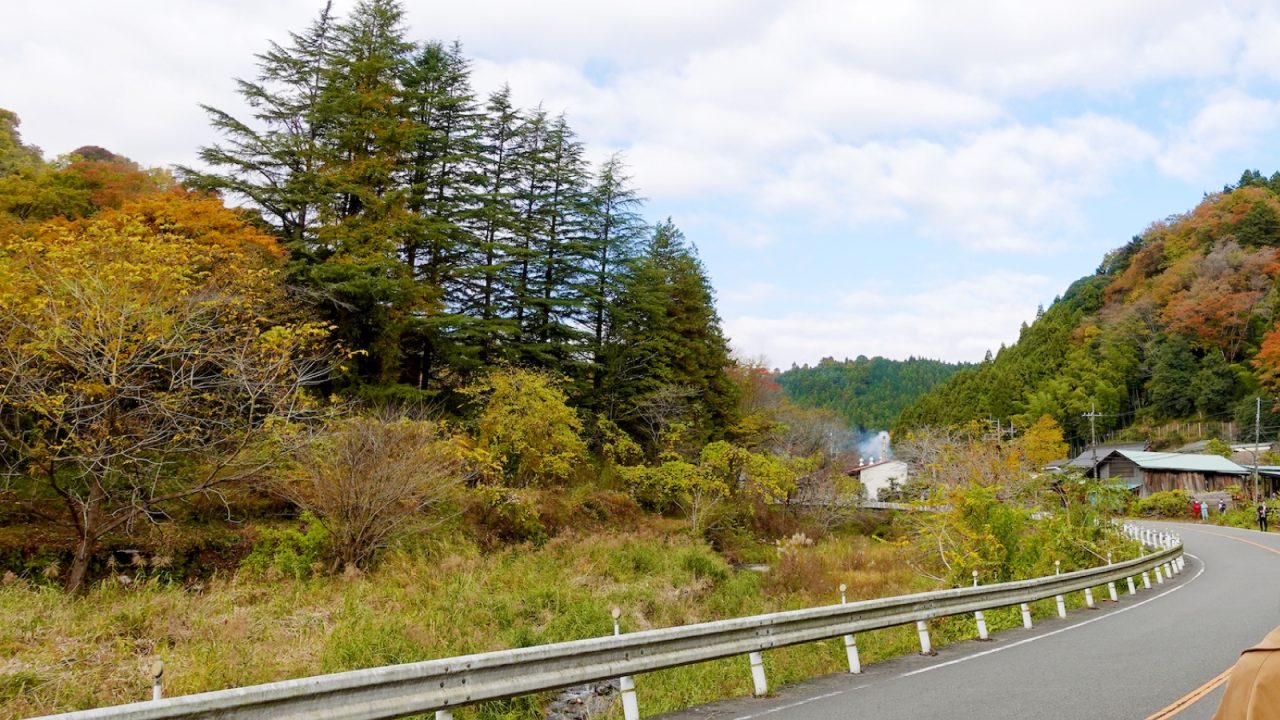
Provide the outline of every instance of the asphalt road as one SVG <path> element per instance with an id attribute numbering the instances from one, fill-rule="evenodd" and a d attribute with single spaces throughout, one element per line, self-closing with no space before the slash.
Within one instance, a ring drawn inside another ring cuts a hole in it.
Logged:
<path id="1" fill-rule="evenodd" d="M 1129 597 L 1121 585 L 1120 603 L 1100 602 L 1101 610 L 1075 610 L 1064 619 L 1039 620 L 1032 630 L 1015 629 L 995 634 L 991 642 L 964 642 L 940 649 L 935 657 L 912 656 L 867 666 L 861 675 L 837 674 L 779 689 L 770 698 L 741 698 L 665 715 L 668 720 L 773 718 L 910 720 L 939 717 L 982 718 L 1148 718 L 1200 689 L 1236 662 L 1240 650 L 1255 643 L 1280 623 L 1280 535 L 1205 525 L 1143 523 L 1181 534 L 1188 557 L 1185 571 L 1169 582 Z M 1164 717 L 1192 720 L 1211 718 L 1223 693 L 1220 687 Z"/>

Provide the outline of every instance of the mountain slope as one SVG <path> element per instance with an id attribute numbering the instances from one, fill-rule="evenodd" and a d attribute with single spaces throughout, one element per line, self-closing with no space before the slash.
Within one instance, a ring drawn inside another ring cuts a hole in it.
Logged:
<path id="1" fill-rule="evenodd" d="M 794 367 L 776 377 L 776 381 L 788 396 L 797 404 L 834 410 L 853 426 L 865 431 L 889 428 L 903 409 L 930 390 L 971 365 L 912 358 L 902 361 L 860 356 L 854 360 L 837 361 L 826 357 L 815 366 Z"/>
<path id="2" fill-rule="evenodd" d="M 898 431 L 925 425 L 947 425 L 988 418 L 1001 419 L 1023 428 L 1046 413 L 1056 419 L 1076 445 L 1089 438 L 1091 412 L 1099 434 L 1131 428 L 1134 436 L 1171 421 L 1191 419 L 1227 430 L 1246 428 L 1252 434 L 1255 396 L 1280 394 L 1280 334 L 1275 323 L 1280 302 L 1276 245 L 1280 245 L 1280 172 L 1269 179 L 1249 170 L 1239 184 L 1208 195 L 1193 211 L 1155 223 L 1126 245 L 1108 254 L 1095 274 L 1077 281 L 1029 326 L 1024 326 L 1017 343 L 977 367 L 961 372 L 908 407 L 897 420 Z M 1280 428 L 1280 416 L 1271 414 L 1270 402 L 1264 402 L 1263 433 L 1272 438 Z"/>

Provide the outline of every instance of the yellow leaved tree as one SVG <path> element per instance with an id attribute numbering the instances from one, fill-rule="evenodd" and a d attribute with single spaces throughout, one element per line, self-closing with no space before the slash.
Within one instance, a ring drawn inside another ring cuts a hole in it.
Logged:
<path id="1" fill-rule="evenodd" d="M 48 515 L 50 506 L 63 508 L 51 517 L 73 528 L 78 543 L 64 581 L 68 591 L 81 588 L 101 537 L 162 513 L 166 504 L 259 473 L 288 449 L 296 430 L 318 411 L 303 389 L 326 378 L 336 355 L 325 347 L 329 329 L 316 323 L 280 321 L 277 314 L 286 304 L 280 281 L 284 254 L 274 241 L 215 198 L 178 191 L 142 197 L 82 220 L 55 220 L 0 236 L 0 453 L 20 498 L 32 511 Z"/>

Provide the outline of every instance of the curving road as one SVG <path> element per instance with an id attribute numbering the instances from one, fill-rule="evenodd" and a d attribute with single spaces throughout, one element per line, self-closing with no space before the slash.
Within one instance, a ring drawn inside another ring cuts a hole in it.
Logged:
<path id="1" fill-rule="evenodd" d="M 663 716 L 669 720 L 767 718 L 912 720 L 931 717 L 1002 718 L 1171 718 L 1201 720 L 1211 718 L 1223 691 L 1213 681 L 1235 662 L 1241 649 L 1254 644 L 1280 623 L 1280 534 L 1180 523 L 1142 523 L 1181 534 L 1188 557 L 1185 571 L 1170 582 L 1130 597 L 1121 589 L 1120 603 L 1101 602 L 1102 611 L 1076 610 L 1063 619 L 1038 620 L 1034 629 L 1005 631 L 993 636 L 992 643 L 966 642 L 940 649 L 936 657 L 911 656 L 865 667 L 861 675 L 838 674 L 780 689 L 773 697 L 725 701 Z"/>

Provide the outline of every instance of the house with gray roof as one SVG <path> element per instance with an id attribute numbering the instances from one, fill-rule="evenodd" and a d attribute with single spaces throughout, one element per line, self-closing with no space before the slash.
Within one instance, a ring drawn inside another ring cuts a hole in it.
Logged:
<path id="1" fill-rule="evenodd" d="M 1142 497 L 1157 492 L 1181 489 L 1193 495 L 1220 491 L 1231 484 L 1243 484 L 1250 473 L 1248 469 L 1220 455 L 1128 450 L 1113 450 L 1085 472 L 1088 476 L 1110 478 L 1123 483 Z"/>
<path id="2" fill-rule="evenodd" d="M 1148 443 L 1142 442 L 1125 443 L 1102 445 L 1094 447 L 1087 447 L 1078 455 L 1061 468 L 1067 470 L 1078 470 L 1089 476 L 1093 468 L 1112 453 L 1119 450 L 1134 451 L 1144 451 L 1148 449 Z"/>

